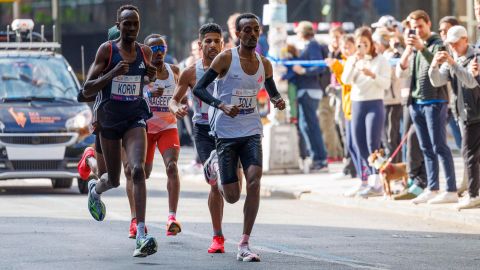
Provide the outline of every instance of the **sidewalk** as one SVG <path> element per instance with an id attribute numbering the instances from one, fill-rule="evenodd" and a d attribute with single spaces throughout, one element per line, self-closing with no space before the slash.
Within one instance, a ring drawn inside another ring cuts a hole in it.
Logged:
<path id="1" fill-rule="evenodd" d="M 456 204 L 430 205 L 425 204 L 419 205 L 415 205 L 408 201 L 396 201 L 384 199 L 383 197 L 374 197 L 366 199 L 360 198 L 347 198 L 342 195 L 344 191 L 356 184 L 355 180 L 348 178 L 338 178 L 343 165 L 339 163 L 329 165 L 329 173 L 276 175 L 265 174 L 262 178 L 262 188 L 261 193 L 263 197 L 309 200 L 334 205 L 346 207 L 366 209 L 381 212 L 395 213 L 418 217 L 427 220 L 438 220 L 473 226 L 478 226 L 480 231 L 480 209 L 473 209 L 458 211 L 454 208 Z M 193 181 L 204 181 L 202 172 L 193 174 L 183 169 L 181 173 L 182 180 Z M 463 163 L 462 159 L 459 155 L 455 155 L 454 160 L 457 179 L 463 178 Z M 180 167 L 185 169 L 189 162 L 184 162 L 187 160 L 192 160 L 193 155 L 188 154 L 189 150 L 185 151 L 182 147 L 183 158 Z M 441 189 L 445 188 L 445 182 L 441 178 Z M 444 176 L 441 168 L 440 177 Z"/>

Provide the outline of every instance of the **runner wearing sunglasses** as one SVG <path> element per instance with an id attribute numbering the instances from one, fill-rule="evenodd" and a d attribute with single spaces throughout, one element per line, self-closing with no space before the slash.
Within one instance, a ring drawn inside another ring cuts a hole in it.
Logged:
<path id="1" fill-rule="evenodd" d="M 155 151 L 157 147 L 162 155 L 166 169 L 169 210 L 166 232 L 167 236 L 173 236 L 181 231 L 181 227 L 180 223 L 176 221 L 176 214 L 179 197 L 180 185 L 177 163 L 180 149 L 180 145 L 177 127 L 176 118 L 169 110 L 168 104 L 173 95 L 178 79 L 180 71 L 176 66 L 164 63 L 164 58 L 167 52 L 167 44 L 165 40 L 161 35 L 155 34 L 151 34 L 145 38 L 144 44 L 150 47 L 152 51 L 152 63 L 156 68 L 156 78 L 155 82 L 145 86 L 144 91 L 144 96 L 154 116 L 147 121 L 147 146 L 145 168 L 146 178 L 148 179 L 152 171 Z M 134 208 L 134 202 L 130 200 L 130 206 L 133 211 Z M 133 185 L 132 181 L 128 181 L 126 185 Z M 128 193 L 132 189 L 126 188 Z M 128 198 L 133 198 L 129 194 Z"/>

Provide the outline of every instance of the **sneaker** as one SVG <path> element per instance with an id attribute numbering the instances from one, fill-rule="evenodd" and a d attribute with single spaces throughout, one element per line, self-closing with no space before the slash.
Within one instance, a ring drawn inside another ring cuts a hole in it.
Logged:
<path id="1" fill-rule="evenodd" d="M 427 202 L 429 204 L 434 204 L 453 203 L 457 203 L 458 201 L 458 197 L 457 192 L 444 192 L 437 195 L 437 196 Z"/>
<path id="2" fill-rule="evenodd" d="M 467 209 L 477 208 L 480 207 L 480 198 L 479 196 L 471 198 L 470 196 L 465 196 L 467 197 L 462 198 L 462 200 L 458 203 L 456 207 L 458 210 Z"/>
<path id="3" fill-rule="evenodd" d="M 225 240 L 223 236 L 214 236 L 212 241 L 211 245 L 208 250 L 208 253 L 225 253 L 224 244 Z"/>
<path id="4" fill-rule="evenodd" d="M 96 180 L 91 179 L 88 183 L 88 209 L 93 218 L 98 221 L 102 221 L 105 217 L 106 213 L 106 208 L 103 202 L 101 201 L 100 197 L 97 199 L 93 197 L 92 191 L 96 186 Z"/>
<path id="5" fill-rule="evenodd" d="M 322 165 L 318 164 L 320 165 L 315 165 L 311 166 L 309 172 L 312 173 L 328 173 L 329 171 L 328 165 L 320 164 Z"/>
<path id="6" fill-rule="evenodd" d="M 400 192 L 400 193 L 393 196 L 393 200 L 409 200 L 413 199 L 417 197 L 418 196 L 413 193 L 412 193 L 407 189 L 404 190 Z"/>
<path id="7" fill-rule="evenodd" d="M 87 163 L 87 159 L 90 157 L 95 157 L 95 150 L 91 147 L 90 147 L 85 148 L 85 149 L 81 159 L 77 165 L 77 169 L 80 177 L 82 180 L 88 180 L 88 178 L 91 172 L 91 170 Z"/>
<path id="8" fill-rule="evenodd" d="M 181 232 L 181 225 L 175 218 L 171 217 L 170 219 L 169 217 L 166 227 L 166 235 L 169 236 L 174 236 Z"/>
<path id="9" fill-rule="evenodd" d="M 413 198 L 412 203 L 417 204 L 426 203 L 430 200 L 434 198 L 434 197 L 438 195 L 438 191 L 434 191 L 426 190 L 423 192 L 418 196 L 414 199 Z"/>
<path id="10" fill-rule="evenodd" d="M 249 247 L 248 245 L 238 246 L 237 260 L 239 261 L 248 262 L 260 262 L 260 258 L 258 254 L 252 252 Z"/>
<path id="11" fill-rule="evenodd" d="M 216 184 L 218 176 L 217 174 L 218 162 L 218 156 L 216 150 L 213 150 L 208 158 L 205 163 L 203 169 L 205 177 L 206 180 L 208 184 L 212 185 L 212 186 Z"/>
<path id="12" fill-rule="evenodd" d="M 155 238 L 147 234 L 146 235 L 136 240 L 136 247 L 133 254 L 133 257 L 145 257 L 153 254 L 157 252 L 158 248 L 158 246 L 157 242 Z"/>
<path id="13" fill-rule="evenodd" d="M 129 238 L 134 239 L 136 239 L 137 229 L 137 220 L 136 218 L 132 218 L 130 225 L 129 232 Z M 148 233 L 147 227 L 145 225 L 145 233 Z"/>
<path id="14" fill-rule="evenodd" d="M 346 197 L 354 197 L 360 192 L 367 188 L 368 188 L 368 186 L 367 184 L 359 183 L 352 188 L 346 191 L 343 195 Z"/>
<path id="15" fill-rule="evenodd" d="M 377 188 L 370 186 L 368 186 L 368 187 L 357 193 L 356 195 L 363 198 L 374 197 L 382 196 L 383 194 L 383 187 Z"/>

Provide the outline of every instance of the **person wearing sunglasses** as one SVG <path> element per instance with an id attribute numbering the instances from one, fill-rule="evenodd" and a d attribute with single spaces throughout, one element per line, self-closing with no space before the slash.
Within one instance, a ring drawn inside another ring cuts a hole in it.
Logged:
<path id="1" fill-rule="evenodd" d="M 179 197 L 180 186 L 177 163 L 180 150 L 180 145 L 177 127 L 176 117 L 169 111 L 168 104 L 171 99 L 179 77 L 179 68 L 173 65 L 164 62 L 167 51 L 167 44 L 164 37 L 158 34 L 151 34 L 145 38 L 144 44 L 150 47 L 152 51 L 152 63 L 156 68 L 156 80 L 148 85 L 144 87 L 144 97 L 148 104 L 154 116 L 147 121 L 147 148 L 145 166 L 146 179 L 148 179 L 152 171 L 155 149 L 157 147 L 162 155 L 166 170 L 168 180 L 167 185 L 169 208 L 169 213 L 167 221 L 167 236 L 173 236 L 181 231 L 181 227 L 180 223 L 176 221 L 176 214 Z M 128 186 L 133 183 L 127 183 Z"/>

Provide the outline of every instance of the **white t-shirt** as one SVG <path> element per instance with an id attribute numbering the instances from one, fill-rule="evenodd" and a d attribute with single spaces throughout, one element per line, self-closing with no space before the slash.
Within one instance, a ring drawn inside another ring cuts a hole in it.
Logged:
<path id="1" fill-rule="evenodd" d="M 390 88 L 391 82 L 391 68 L 387 59 L 383 55 L 378 55 L 372 59 L 363 59 L 356 61 L 354 56 L 347 59 L 342 77 L 342 81 L 346 84 L 352 85 L 351 96 L 352 101 L 384 100 L 384 90 Z M 363 68 L 367 68 L 375 74 L 375 79 L 366 75 L 361 71 Z"/>

